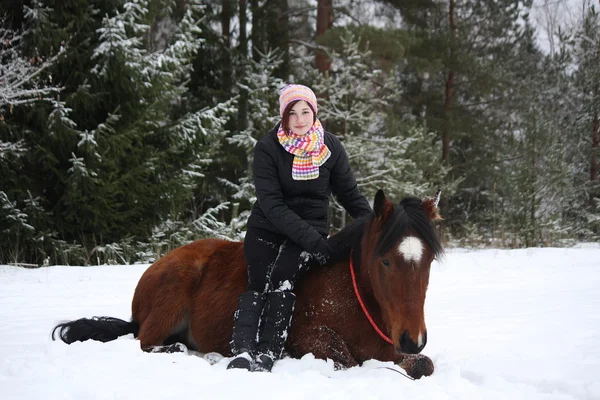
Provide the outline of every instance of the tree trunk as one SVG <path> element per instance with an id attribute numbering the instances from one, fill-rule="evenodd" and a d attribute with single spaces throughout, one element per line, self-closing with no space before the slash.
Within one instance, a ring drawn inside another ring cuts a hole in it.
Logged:
<path id="1" fill-rule="evenodd" d="M 278 24 L 277 26 L 276 35 L 271 39 L 271 43 L 282 51 L 282 62 L 277 71 L 275 71 L 274 75 L 281 78 L 285 81 L 289 80 L 290 72 L 290 63 L 289 40 L 289 11 L 288 0 L 279 0 L 278 4 L 277 15 Z"/>
<path id="2" fill-rule="evenodd" d="M 529 189 L 530 205 L 529 217 L 530 225 L 529 233 L 527 236 L 527 246 L 532 247 L 538 245 L 535 243 L 536 229 L 536 219 L 535 215 L 536 209 L 536 192 L 535 188 L 537 177 L 536 171 L 537 157 L 537 142 L 536 137 L 538 130 L 536 123 L 536 128 L 534 131 L 534 136 L 532 140 L 531 168 L 530 175 L 531 179 L 529 183 L 530 187 Z"/>
<path id="3" fill-rule="evenodd" d="M 444 113 L 446 121 L 442 135 L 442 163 L 448 166 L 449 162 L 450 136 L 451 115 L 453 103 L 452 102 L 455 78 L 455 74 L 453 70 L 454 66 L 454 48 L 456 44 L 456 25 L 454 16 L 455 12 L 455 0 L 449 0 L 449 24 L 451 32 L 449 51 L 450 70 L 446 81 L 445 90 Z"/>
<path id="4" fill-rule="evenodd" d="M 241 57 L 245 59 L 247 58 L 247 44 L 248 46 L 247 29 L 246 31 L 248 21 L 247 14 L 247 0 L 239 0 L 239 19 L 240 23 L 239 32 L 239 49 Z"/>
<path id="5" fill-rule="evenodd" d="M 247 24 L 247 0 L 239 0 L 239 19 L 240 23 L 239 34 L 239 47 L 238 52 L 241 58 L 240 69 L 246 68 L 248 56 L 248 42 L 246 26 Z M 240 97 L 238 105 L 238 131 L 243 131 L 248 127 L 247 120 L 248 98 L 248 92 L 242 89 L 240 92 Z M 241 71 L 240 76 L 242 76 L 243 71 Z"/>
<path id="6" fill-rule="evenodd" d="M 590 181 L 592 188 L 590 195 L 590 206 L 592 210 L 595 210 L 595 205 L 594 198 L 597 193 L 595 189 L 594 191 L 594 186 L 598 184 L 598 150 L 600 146 L 600 125 L 599 116 L 597 111 L 594 116 L 593 122 L 592 139 L 592 146 L 590 166 Z"/>
<path id="7" fill-rule="evenodd" d="M 232 15 L 232 7 L 231 0 L 223 0 L 222 3 L 221 17 L 222 37 L 228 48 L 229 47 L 230 41 L 230 31 L 231 27 L 230 22 Z"/>
<path id="8" fill-rule="evenodd" d="M 257 0 L 250 0 L 250 7 L 252 18 L 252 28 L 250 36 L 252 44 L 252 57 L 254 61 L 259 61 L 263 55 L 272 50 L 280 50 L 282 53 L 282 62 L 274 72 L 273 75 L 287 81 L 290 73 L 289 36 L 289 11 L 288 0 L 267 0 L 261 3 Z"/>
<path id="9" fill-rule="evenodd" d="M 224 50 L 223 59 L 224 64 L 222 70 L 223 88 L 226 93 L 231 93 L 232 85 L 232 75 L 233 69 L 232 64 L 230 47 L 231 39 L 231 26 L 230 22 L 232 17 L 232 0 L 223 0 L 222 4 L 221 17 L 222 37 Z"/>
<path id="10" fill-rule="evenodd" d="M 317 13 L 317 43 L 320 37 L 324 35 L 333 25 L 333 9 L 331 0 L 318 0 Z M 318 70 L 323 74 L 329 71 L 331 67 L 331 61 L 325 52 L 321 50 L 317 50 L 316 55 L 316 65 Z"/>
<path id="11" fill-rule="evenodd" d="M 452 102 L 455 78 L 454 67 L 454 63 L 456 40 L 455 5 L 455 0 L 449 0 L 449 7 L 448 12 L 449 16 L 450 40 L 448 63 L 449 70 L 446 81 L 445 88 L 444 109 L 445 124 L 442 131 L 442 154 L 441 161 L 442 165 L 449 165 L 450 134 L 452 119 Z M 449 199 L 443 196 L 440 202 L 440 209 L 449 210 Z M 446 231 L 447 227 L 445 222 L 440 225 L 440 232 L 443 238 L 446 238 L 447 233 Z"/>
<path id="12" fill-rule="evenodd" d="M 252 57 L 254 61 L 259 61 L 261 56 L 260 54 L 264 52 L 263 37 L 263 30 L 261 29 L 264 24 L 268 23 L 268 21 L 264 21 L 264 13 L 262 7 L 259 6 L 259 0 L 250 0 L 250 7 L 252 18 L 252 28 L 250 36 L 251 41 L 252 45 Z"/>

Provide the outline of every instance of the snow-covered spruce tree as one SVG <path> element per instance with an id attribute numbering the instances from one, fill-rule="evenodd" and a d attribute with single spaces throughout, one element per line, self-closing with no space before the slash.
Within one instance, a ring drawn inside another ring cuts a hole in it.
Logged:
<path id="1" fill-rule="evenodd" d="M 17 107 L 3 128 L 17 138 L 24 138 L 25 148 L 31 149 L 6 168 L 9 174 L 2 176 L 4 191 L 16 209 L 23 210 L 26 190 L 30 189 L 33 198 L 39 197 L 47 217 L 40 225 L 53 240 L 42 249 L 33 248 L 26 252 L 28 260 L 38 262 L 50 255 L 53 262 L 93 262 L 89 252 L 99 245 L 126 248 L 121 241 L 144 240 L 164 221 L 177 220 L 183 212 L 193 190 L 215 150 L 214 138 L 223 136 L 227 112 L 233 111 L 232 102 L 226 102 L 194 109 L 185 107 L 190 97 L 186 85 L 190 80 L 194 51 L 203 39 L 199 27 L 203 11 L 200 1 L 181 3 L 174 1 L 132 1 L 115 0 L 90 7 L 86 1 L 59 3 L 48 13 L 49 23 L 27 37 L 26 47 L 33 51 L 38 48 L 48 50 L 63 38 L 69 44 L 60 65 L 50 71 L 54 83 L 65 88 L 56 101 L 27 109 Z M 104 253 L 96 252 L 93 260 L 103 262 Z M 37 224 L 29 224 L 36 228 L 36 235 L 40 235 Z M 4 180 L 11 183 L 5 191 Z M 20 200 L 10 196 L 18 192 Z"/>
<path id="2" fill-rule="evenodd" d="M 573 163 L 575 174 L 575 187 L 579 189 L 576 198 L 575 206 L 578 211 L 578 218 L 581 222 L 578 231 L 579 237 L 597 240 L 600 235 L 600 12 L 596 6 L 589 1 L 581 17 L 579 25 L 574 29 L 573 38 L 570 43 L 575 67 L 573 79 L 577 95 L 575 102 L 576 106 L 576 115 L 573 133 L 573 138 L 576 145 Z"/>
<path id="3" fill-rule="evenodd" d="M 0 235 L 0 261 L 22 262 L 39 260 L 38 255 L 45 255 L 45 239 L 53 234 L 50 222 L 51 214 L 43 209 L 47 204 L 43 195 L 45 183 L 39 185 L 37 181 L 48 180 L 49 171 L 53 169 L 56 159 L 47 153 L 45 146 L 56 141 L 47 134 L 44 114 L 52 110 L 52 105 L 61 104 L 53 99 L 65 87 L 53 78 L 52 73 L 66 56 L 64 35 L 52 20 L 55 10 L 40 0 L 34 0 L 20 10 L 14 7 L 9 8 L 13 14 L 0 16 L 1 21 L 0 34 L 1 41 L 0 48 L 0 151 L 0 186 L 2 190 L 3 205 L 0 214 L 0 225 L 5 228 Z M 42 32 L 56 40 L 50 45 L 35 38 Z"/>
<path id="4" fill-rule="evenodd" d="M 437 133 L 442 143 L 441 160 L 452 169 L 450 175 L 452 181 L 462 181 L 453 197 L 443 199 L 447 231 L 461 236 L 475 226 L 481 239 L 490 239 L 501 217 L 498 205 L 498 185 L 505 175 L 499 163 L 511 157 L 511 151 L 503 146 L 506 133 L 515 130 L 515 120 L 520 120 L 518 109 L 522 104 L 517 102 L 524 78 L 517 82 L 513 79 L 520 60 L 536 53 L 536 49 L 530 49 L 532 30 L 528 22 L 527 7 L 531 5 L 530 0 L 518 3 L 510 0 L 457 1 L 452 0 L 418 5 L 399 3 L 411 40 L 407 42 L 406 58 L 401 64 L 402 93 L 397 98 L 402 108 L 396 108 L 399 114 L 413 115 L 417 122 L 425 121 L 428 128 Z M 535 69 L 517 71 L 523 74 L 536 74 Z"/>
<path id="5" fill-rule="evenodd" d="M 561 239 L 573 235 L 564 215 L 572 206 L 571 202 L 574 189 L 572 182 L 572 171 L 567 149 L 569 145 L 564 121 L 568 120 L 569 104 L 554 92 L 562 86 L 559 81 L 560 77 L 540 70 L 539 77 L 535 80 L 537 84 L 528 97 L 528 102 L 523 101 L 518 126 L 513 132 L 506 132 L 505 148 L 510 148 L 512 156 L 498 162 L 498 168 L 503 172 L 503 176 L 497 179 L 495 212 L 502 217 L 495 222 L 495 244 L 513 247 L 547 245 L 554 245 Z M 557 85 L 553 88 L 550 81 Z"/>
<path id="6" fill-rule="evenodd" d="M 459 113 L 469 113 L 477 111 L 479 119 L 469 118 L 468 125 L 463 126 L 464 132 L 456 131 L 455 141 L 461 148 L 463 153 L 453 153 L 462 162 L 455 167 L 466 177 L 455 199 L 457 203 L 453 208 L 453 215 L 462 215 L 461 219 L 456 218 L 452 226 L 454 232 L 464 240 L 463 245 L 521 246 L 532 239 L 537 213 L 531 220 L 533 204 L 540 205 L 534 188 L 542 175 L 535 172 L 542 165 L 539 157 L 532 163 L 532 157 L 538 157 L 540 151 L 533 142 L 540 141 L 546 130 L 534 121 L 544 120 L 534 112 L 542 113 L 542 97 L 538 96 L 538 92 L 546 89 L 541 64 L 543 57 L 534 44 L 533 32 L 526 23 L 522 28 L 512 31 L 509 25 L 499 27 L 509 31 L 511 36 L 489 49 L 493 63 L 480 58 L 479 54 L 470 55 L 476 62 L 475 76 L 489 76 L 489 85 L 482 81 L 478 82 L 473 92 L 465 94 L 473 103 Z M 505 18 L 519 10 L 512 10 Z M 486 6 L 484 10 L 488 12 L 492 9 Z"/>
<path id="7" fill-rule="evenodd" d="M 11 202 L 7 195 L 4 191 L 0 191 L 0 221 L 2 221 L 2 230 L 0 230 L 0 239 L 2 239 L 4 244 L 0 249 L 0 256 L 3 262 L 9 262 L 18 263 L 22 260 L 24 248 L 22 247 L 29 237 L 33 236 L 35 230 L 28 222 L 28 215 L 17 207 L 15 202 Z"/>
<path id="8" fill-rule="evenodd" d="M 253 152 L 256 141 L 266 134 L 269 130 L 273 128 L 280 119 L 278 112 L 278 91 L 284 86 L 284 82 L 273 75 L 281 63 L 279 52 L 273 51 L 262 55 L 258 61 L 248 59 L 241 69 L 242 75 L 237 83 L 237 88 L 240 93 L 244 92 L 247 100 L 245 126 L 242 130 L 233 134 L 227 141 L 230 146 L 235 146 L 241 149 L 246 156 L 245 173 L 236 183 L 225 179 L 219 180 L 232 191 L 231 200 L 239 205 L 240 212 L 236 214 L 231 222 L 232 230 L 237 233 L 244 228 L 251 207 L 254 203 L 256 198 L 252 177 Z"/>
<path id="9" fill-rule="evenodd" d="M 45 79 L 44 71 L 54 64 L 65 48 L 55 49 L 54 53 L 34 54 L 28 57 L 24 54 L 26 50 L 23 45 L 24 38 L 35 33 L 49 23 L 48 14 L 53 11 L 39 0 L 33 0 L 31 7 L 25 6 L 25 18 L 29 27 L 24 31 L 18 31 L 11 29 L 7 20 L 9 16 L 0 14 L 0 82 L 0 116 L 10 112 L 14 106 L 52 98 L 51 95 L 59 92 L 61 88 L 53 84 Z"/>
<path id="10" fill-rule="evenodd" d="M 339 136 L 349 156 L 351 164 L 362 192 L 369 198 L 373 198 L 374 194 L 379 188 L 383 188 L 389 196 L 399 200 L 407 195 L 421 196 L 430 195 L 435 192 L 435 185 L 441 182 L 446 172 L 439 164 L 434 142 L 434 137 L 422 127 L 403 124 L 387 116 L 391 106 L 390 101 L 394 92 L 399 90 L 399 86 L 393 86 L 393 77 L 376 68 L 370 50 L 361 48 L 361 40 L 352 33 L 350 29 L 343 29 L 339 37 L 341 45 L 339 52 L 332 51 L 332 72 L 322 79 L 312 78 L 319 83 L 312 85 L 319 97 L 320 117 L 324 122 L 326 129 Z M 342 208 L 334 203 L 336 223 L 343 228 L 346 218 Z"/>
<path id="11" fill-rule="evenodd" d="M 541 58 L 521 51 L 521 57 L 509 71 L 513 74 L 514 82 L 520 89 L 511 99 L 515 104 L 514 129 L 506 135 L 502 147 L 512 155 L 498 165 L 502 173 L 497 180 L 497 204 L 501 218 L 497 223 L 498 236 L 505 246 L 529 246 L 565 244 L 578 239 L 592 240 L 597 238 L 594 211 L 590 203 L 590 188 L 594 186 L 591 179 L 593 159 L 594 105 L 594 82 L 596 78 L 598 57 L 596 51 L 586 52 L 581 49 L 590 45 L 590 37 L 597 37 L 598 32 L 589 31 L 582 35 L 583 31 L 594 26 L 585 24 L 585 15 L 581 24 L 569 35 L 563 34 L 560 47 L 552 55 Z"/>
<path id="12" fill-rule="evenodd" d="M 203 8 L 198 2 L 189 2 L 177 24 L 163 24 L 166 28 L 162 36 L 165 44 L 161 47 L 147 43 L 151 26 L 143 22 L 159 18 L 149 15 L 149 2 L 125 2 L 123 12 L 105 20 L 101 32 L 102 41 L 94 54 L 99 63 L 93 72 L 122 90 L 119 103 L 120 126 L 124 126 L 106 141 L 117 141 L 112 147 L 130 147 L 129 154 L 124 154 L 118 167 L 122 174 L 115 197 L 121 202 L 124 197 L 127 207 L 116 213 L 115 217 L 124 217 L 135 208 L 148 224 L 139 223 L 131 230 L 131 224 L 121 232 L 138 238 L 147 235 L 149 229 L 171 236 L 186 223 L 176 221 L 190 217 L 186 210 L 195 187 L 203 184 L 207 167 L 219 152 L 219 142 L 226 132 L 224 126 L 229 116 L 234 110 L 232 100 L 194 110 L 185 104 L 191 97 L 186 86 L 193 70 L 192 62 L 198 45 L 202 40 L 199 24 Z M 192 219 L 201 223 L 189 223 L 190 236 L 172 241 L 163 250 L 180 245 L 194 238 L 211 234 L 215 228 L 210 218 L 215 211 L 209 209 L 206 215 L 192 215 Z M 175 17 L 168 14 L 159 16 L 162 20 Z M 160 3 L 175 8 L 176 2 Z M 131 163 L 131 168 L 123 168 L 122 163 Z M 148 180 L 155 183 L 148 186 Z"/>

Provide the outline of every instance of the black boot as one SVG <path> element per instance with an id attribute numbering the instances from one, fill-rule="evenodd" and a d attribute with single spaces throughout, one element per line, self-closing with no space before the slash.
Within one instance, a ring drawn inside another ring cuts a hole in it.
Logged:
<path id="1" fill-rule="evenodd" d="M 236 357 L 228 364 L 227 369 L 236 368 L 246 369 L 250 371 L 252 368 L 252 359 L 255 354 L 259 324 L 262 311 L 265 300 L 263 294 L 253 291 L 248 291 L 241 294 L 238 301 L 238 308 L 234 315 L 234 322 L 232 338 L 230 343 L 232 352 Z"/>
<path id="2" fill-rule="evenodd" d="M 264 315 L 264 321 L 260 336 L 257 352 L 255 370 L 260 371 L 271 371 L 275 361 L 281 358 L 284 349 L 284 345 L 288 335 L 288 331 L 292 319 L 296 298 L 295 294 L 289 291 L 275 292 L 268 293 L 265 306 Z"/>

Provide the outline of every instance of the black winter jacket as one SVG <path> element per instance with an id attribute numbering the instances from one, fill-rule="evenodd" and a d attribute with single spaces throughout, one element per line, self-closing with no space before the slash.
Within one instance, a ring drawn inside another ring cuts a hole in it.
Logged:
<path id="1" fill-rule="evenodd" d="M 332 192 L 340 203 L 354 219 L 372 211 L 368 201 L 361 195 L 349 165 L 348 157 L 339 139 L 329 132 L 325 132 L 324 140 L 331 153 L 331 157 L 319 168 L 319 177 L 311 180 L 292 180 L 292 165 L 294 156 L 283 148 L 277 138 L 278 125 L 256 143 L 254 154 L 253 173 L 257 199 L 248 221 L 248 228 L 259 228 L 285 235 L 299 245 L 306 251 L 311 252 L 316 251 L 319 240 L 328 234 L 328 212 L 329 196 Z"/>

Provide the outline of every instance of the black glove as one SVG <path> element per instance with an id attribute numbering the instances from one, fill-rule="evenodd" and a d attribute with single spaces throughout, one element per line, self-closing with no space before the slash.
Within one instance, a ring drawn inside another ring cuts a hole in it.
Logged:
<path id="1" fill-rule="evenodd" d="M 319 265 L 324 265 L 328 263 L 333 258 L 334 252 L 332 248 L 329 244 L 327 240 L 323 238 L 320 238 L 316 245 L 312 249 L 311 253 L 313 257 Z"/>

